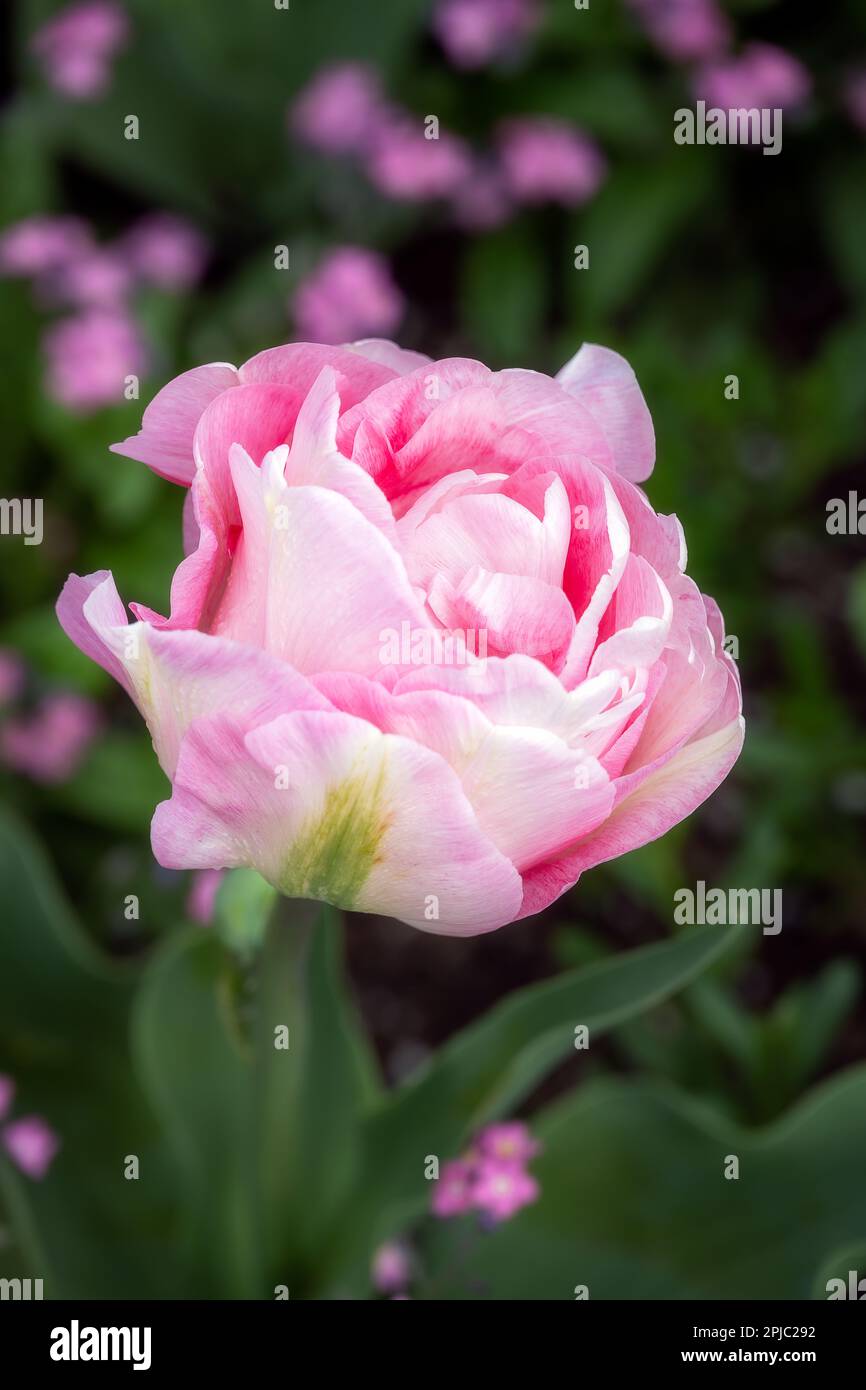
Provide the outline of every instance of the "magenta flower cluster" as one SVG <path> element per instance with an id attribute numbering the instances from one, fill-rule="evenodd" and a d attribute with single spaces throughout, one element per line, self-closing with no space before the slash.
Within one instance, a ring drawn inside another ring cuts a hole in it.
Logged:
<path id="1" fill-rule="evenodd" d="M 513 1121 L 492 1125 L 482 1130 L 472 1148 L 463 1156 L 444 1165 L 435 1187 L 431 1204 L 432 1215 L 447 1219 L 473 1211 L 494 1222 L 506 1221 L 539 1197 L 539 1185 L 526 1166 L 540 1151 L 540 1146 L 523 1123 Z"/>
<path id="2" fill-rule="evenodd" d="M 495 132 L 492 150 L 479 155 L 464 139 L 440 127 L 436 117 L 415 115 L 387 100 L 375 71 L 363 63 L 344 63 L 322 69 L 298 97 L 289 114 L 290 131 L 310 147 L 326 154 L 357 159 L 374 186 L 387 198 L 408 202 L 446 201 L 459 222 L 472 230 L 501 225 L 518 204 L 553 201 L 575 208 L 593 196 L 606 176 L 606 160 L 593 140 L 570 123 L 545 117 L 524 116 L 503 122 Z"/>
<path id="3" fill-rule="evenodd" d="M 779 108 L 792 110 L 803 106 L 811 94 L 812 83 L 808 71 L 799 60 L 776 45 L 758 42 L 747 44 L 738 52 L 733 49 L 734 36 L 730 21 L 716 0 L 628 0 L 629 5 L 647 35 L 662 54 L 674 62 L 694 65 L 692 85 L 696 97 L 722 109 Z"/>
<path id="4" fill-rule="evenodd" d="M 110 82 L 113 61 L 129 39 L 129 21 L 123 8 L 112 0 L 83 0 L 69 6 L 38 29 L 31 38 L 30 49 L 48 84 L 64 97 L 74 100 L 94 99 L 103 94 Z"/>
<path id="5" fill-rule="evenodd" d="M 539 0 L 438 0 L 432 19 L 432 27 L 443 49 L 454 66 L 463 69 L 477 69 L 519 53 L 525 42 L 539 26 L 543 12 Z"/>
<path id="6" fill-rule="evenodd" d="M 32 216 L 7 227 L 0 238 L 0 275 L 27 278 L 33 282 L 37 303 L 47 310 L 64 310 L 64 316 L 53 321 L 44 333 L 45 386 L 50 397 L 72 410 L 85 412 L 122 401 L 126 377 L 143 375 L 148 369 L 148 349 L 131 307 L 131 297 L 138 288 L 148 285 L 170 292 L 185 290 L 201 276 L 208 251 L 199 231 L 184 219 L 160 212 L 144 217 L 114 243 L 98 243 L 90 227 L 78 218 L 67 216 Z"/>
<path id="7" fill-rule="evenodd" d="M 59 1138 L 49 1124 L 41 1116 L 29 1115 L 7 1122 L 7 1117 L 14 1101 L 15 1084 L 9 1076 L 0 1074 L 0 1144 L 19 1169 L 29 1177 L 39 1180 L 45 1177 L 60 1148 Z"/>

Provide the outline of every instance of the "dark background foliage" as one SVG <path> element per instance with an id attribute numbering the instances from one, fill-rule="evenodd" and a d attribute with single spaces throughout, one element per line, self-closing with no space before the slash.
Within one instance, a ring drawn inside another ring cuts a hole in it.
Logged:
<path id="1" fill-rule="evenodd" d="M 33 947 L 7 945 L 0 995 L 0 1066 L 64 1135 L 64 1155 L 43 1188 L 58 1209 L 109 1180 L 97 1160 L 76 1155 L 75 1133 L 103 1123 L 110 1094 L 129 1118 L 120 1146 L 170 1164 L 136 1088 L 170 1059 L 145 1061 L 143 1081 L 125 1051 L 135 974 L 182 931 L 189 882 L 154 866 L 147 823 L 164 784 L 135 711 L 57 629 L 52 606 L 67 572 L 112 568 L 120 591 L 164 612 L 170 576 L 180 556 L 180 491 L 106 449 L 136 428 L 142 406 L 169 375 L 208 359 L 237 361 L 295 334 L 286 301 L 328 248 L 348 242 L 383 251 L 407 303 L 399 340 L 435 356 L 462 354 L 554 372 L 585 340 L 617 348 L 634 366 L 655 419 L 659 457 L 646 491 L 657 510 L 678 512 L 689 540 L 689 574 L 719 601 L 738 647 L 747 722 L 746 750 L 730 779 L 697 814 L 661 841 L 594 872 L 542 916 L 468 943 L 423 936 L 393 922 L 354 916 L 346 930 L 351 985 L 387 1077 L 394 1080 L 516 988 L 672 935 L 673 891 L 693 882 L 784 889 L 784 928 L 778 937 L 754 936 L 676 998 L 620 1025 L 585 1058 L 572 1058 L 522 1099 L 547 1137 L 543 1202 L 472 1256 L 494 1296 L 566 1296 L 587 1265 L 599 1296 L 808 1296 L 834 1254 L 866 1241 L 863 1189 L 866 1020 L 863 1009 L 866 779 L 863 678 L 866 655 L 866 566 L 862 535 L 828 535 L 826 503 L 862 485 L 866 404 L 866 148 L 841 99 L 851 61 L 866 56 L 866 7 L 747 0 L 727 6 L 739 36 L 779 43 L 806 63 L 815 84 L 809 104 L 785 123 L 783 152 L 675 146 L 671 113 L 691 100 L 685 71 L 655 51 L 621 2 L 597 0 L 579 14 L 568 0 L 547 0 L 544 22 L 518 62 L 474 73 L 456 73 L 431 35 L 424 0 L 294 0 L 286 13 L 264 0 L 127 0 L 133 36 L 102 99 L 70 104 L 48 90 L 27 54 L 26 37 L 55 7 L 32 0 L 9 12 L 8 94 L 0 134 L 0 222 L 61 210 L 85 216 L 108 239 L 153 207 L 194 220 L 212 247 L 204 280 L 186 294 L 143 291 L 134 308 L 152 349 L 141 399 L 81 415 L 46 396 L 40 342 L 47 321 L 23 281 L 0 280 L 3 495 L 45 497 L 46 541 L 33 549 L 2 538 L 0 643 L 27 659 L 30 700 L 50 689 L 74 689 L 99 701 L 105 726 L 70 779 L 46 788 L 2 768 L 5 795 L 43 848 L 5 853 L 7 918 Z M 324 160 L 288 137 L 285 111 L 320 66 L 349 57 L 375 64 L 391 97 L 481 145 L 500 117 L 539 111 L 572 120 L 596 137 L 611 164 L 607 183 L 583 209 L 523 209 L 496 231 L 468 234 L 442 208 L 385 201 L 350 164 Z M 125 1290 L 170 1289 L 127 1235 L 133 1219 L 157 1237 L 172 1226 L 171 1203 L 143 1195 L 68 1232 L 66 1288 L 97 1289 L 112 1263 Z M 97 1006 L 75 975 L 47 987 L 37 923 L 57 879 L 79 920 L 76 952 L 101 947 L 122 978 Z M 334 1292 L 328 1243 L 311 1233 L 296 1276 L 309 1292 Z M 725 1216 L 719 1156 L 733 1151 L 753 1159 L 754 1183 Z M 181 1029 L 180 1052 L 207 1067 L 206 1019 L 197 1040 Z M 430 1267 L 446 1259 L 447 1227 L 430 1242 Z M 142 139 L 120 138 L 125 113 L 139 114 Z M 575 244 L 591 246 L 591 270 L 573 269 Z M 276 243 L 291 247 L 291 270 L 274 269 Z M 527 1260 L 545 1273 L 536 1289 L 522 1283 Z M 126 895 L 139 895 L 140 919 L 125 920 Z M 724 398 L 727 374 L 739 376 L 739 400 Z M 224 1069 L 214 1095 L 232 1092 Z"/>

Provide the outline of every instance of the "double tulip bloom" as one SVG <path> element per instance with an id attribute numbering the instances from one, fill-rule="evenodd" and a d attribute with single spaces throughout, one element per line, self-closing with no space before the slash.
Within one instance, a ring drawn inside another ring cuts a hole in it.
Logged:
<path id="1" fill-rule="evenodd" d="M 610 350 L 585 345 L 554 379 L 525 369 L 493 372 L 474 360 L 430 359 L 372 339 L 341 348 L 299 343 L 264 351 L 240 367 L 210 363 L 167 384 L 145 411 L 141 432 L 114 448 L 189 490 L 184 516 L 185 557 L 174 575 L 168 619 L 135 603 L 131 623 L 109 572 L 69 577 L 57 609 L 66 633 L 125 687 L 145 718 L 173 792 L 155 811 L 151 838 L 158 862 L 172 868 L 253 867 L 284 893 L 390 915 L 425 930 L 470 936 L 541 911 L 591 867 L 660 836 L 716 789 L 738 756 L 743 736 L 738 672 L 723 649 L 722 616 L 685 573 L 686 550 L 677 518 L 655 514 L 640 486 L 655 462 L 652 421 L 629 364 Z"/>

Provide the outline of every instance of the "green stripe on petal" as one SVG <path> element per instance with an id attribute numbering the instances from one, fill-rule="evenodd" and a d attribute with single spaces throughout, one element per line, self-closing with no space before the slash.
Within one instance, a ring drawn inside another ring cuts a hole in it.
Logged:
<path id="1" fill-rule="evenodd" d="M 278 885 L 286 896 L 318 899 L 347 909 L 352 907 L 378 858 L 382 840 L 390 820 L 384 805 L 385 761 L 383 757 L 376 767 L 345 779 L 327 791 L 322 811 L 302 824 L 290 848 Z"/>

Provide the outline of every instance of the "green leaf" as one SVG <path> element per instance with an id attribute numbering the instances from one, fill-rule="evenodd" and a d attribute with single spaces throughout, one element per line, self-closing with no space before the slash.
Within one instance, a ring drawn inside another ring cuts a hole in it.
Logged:
<path id="1" fill-rule="evenodd" d="M 158 1240 L 164 1226 L 166 1191 L 158 1157 L 153 1151 L 150 1116 L 129 1069 L 126 1023 L 134 972 L 106 961 L 85 936 L 57 886 L 51 866 L 29 833 L 5 814 L 0 819 L 0 894 L 4 907 L 0 923 L 0 1069 L 13 1075 L 17 1088 L 14 1114 L 42 1114 L 58 1135 L 61 1148 L 47 1176 L 36 1184 L 0 1158 L 0 1204 L 30 1276 L 45 1279 L 45 1296 L 85 1298 L 171 1296 L 174 1270 Z M 147 1180 L 134 1183 L 123 1178 L 124 1157 L 138 1155 Z M 123 1232 L 123 1255 L 118 1259 L 118 1232 Z"/>
<path id="2" fill-rule="evenodd" d="M 386 1203 L 402 1206 L 401 1215 L 420 1209 L 430 1196 L 423 1170 L 425 1154 L 436 1154 L 441 1162 L 455 1155 L 463 1142 L 485 1123 L 514 1109 L 557 1064 L 575 1055 L 575 1027 L 586 1024 L 591 1045 L 604 1032 L 669 998 L 731 948 L 743 930 L 706 927 L 688 931 L 674 940 L 648 946 L 516 992 L 441 1048 L 422 1077 L 406 1085 L 373 1116 L 368 1126 L 364 1188 L 367 1201 L 381 1215 Z"/>
<path id="3" fill-rule="evenodd" d="M 272 921 L 261 962 L 256 1034 L 257 1115 L 261 1136 L 261 1185 L 268 1218 L 268 1259 L 273 1281 L 295 1285 L 298 1279 L 309 1280 L 314 1266 L 320 1277 L 330 1260 L 329 1242 L 337 1237 L 337 1216 L 359 1176 L 362 1113 L 378 1092 L 378 1079 L 343 982 L 341 918 L 335 910 L 294 902 Z M 279 1045 L 288 1029 L 288 1048 Z"/>
<path id="4" fill-rule="evenodd" d="M 234 978 L 224 949 L 212 934 L 194 928 L 171 939 L 154 956 L 145 975 L 132 1017 L 133 1053 L 141 1083 L 160 1122 L 163 1139 L 170 1147 L 183 1196 L 179 1211 L 178 1258 L 189 1295 L 201 1298 L 260 1296 L 257 1222 L 252 1158 L 251 1107 L 252 1076 L 249 1058 L 244 1056 L 232 1024 Z"/>
<path id="5" fill-rule="evenodd" d="M 829 1251 L 864 1243 L 866 1235 L 866 1069 L 861 1068 L 834 1079 L 769 1128 L 745 1130 L 669 1087 L 611 1079 L 589 1084 L 538 1116 L 532 1126 L 545 1147 L 532 1166 L 541 1187 L 540 1201 L 480 1240 L 456 1279 L 435 1286 L 437 1297 L 465 1297 L 469 1285 L 482 1280 L 488 1298 L 574 1300 L 576 1285 L 588 1285 L 590 1299 L 803 1299 L 813 1296 L 815 1275 Z M 723 1176 L 731 1155 L 739 1159 L 739 1178 Z M 435 1262 L 439 1268 L 451 1256 L 439 1250 Z"/>

